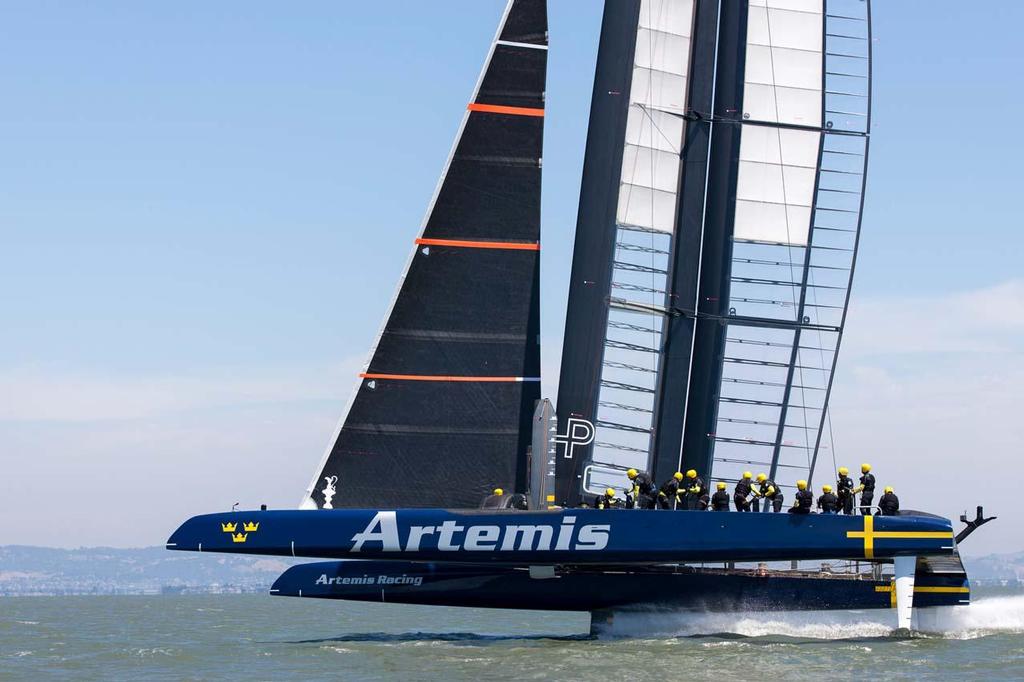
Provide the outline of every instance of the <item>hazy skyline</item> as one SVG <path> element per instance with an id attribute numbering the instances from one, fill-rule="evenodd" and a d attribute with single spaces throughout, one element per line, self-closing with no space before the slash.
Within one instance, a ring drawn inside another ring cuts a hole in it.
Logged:
<path id="1" fill-rule="evenodd" d="M 408 0 L 380 9 L 371 3 L 307 3 L 301 11 L 268 3 L 163 6 L 113 2 L 84 6 L 11 1 L 0 8 L 0 86 L 7 95 L 0 119 L 0 306 L 6 323 L 0 347 L 0 544 L 128 546 L 158 544 L 187 516 L 242 505 L 295 506 L 319 460 L 392 295 L 505 0 L 455 0 L 431 5 Z M 1022 105 L 1016 30 L 1024 19 L 1024 4 L 970 5 L 942 0 L 924 12 L 914 3 L 874 3 L 874 122 L 862 247 L 831 409 L 840 465 L 872 461 L 882 484 L 895 484 L 905 506 L 954 516 L 979 503 L 1003 518 L 971 537 L 968 553 L 1024 549 L 1024 530 L 1014 497 L 995 485 L 1012 474 L 1024 432 L 1016 407 L 1024 403 L 1024 236 L 1017 213 L 1022 142 L 1003 121 Z M 552 0 L 550 67 L 544 161 L 543 291 L 544 394 L 554 393 L 600 13 L 598 1 Z"/>

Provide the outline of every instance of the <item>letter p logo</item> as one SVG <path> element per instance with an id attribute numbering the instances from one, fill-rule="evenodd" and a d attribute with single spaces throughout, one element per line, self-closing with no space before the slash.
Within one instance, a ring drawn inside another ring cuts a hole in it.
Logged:
<path id="1" fill-rule="evenodd" d="M 574 450 L 577 446 L 584 447 L 590 445 L 593 441 L 595 437 L 595 427 L 593 423 L 588 420 L 580 418 L 570 418 L 566 426 L 566 432 L 563 434 L 557 434 L 555 438 L 556 444 L 564 446 L 564 458 L 570 459 L 574 458 Z"/>

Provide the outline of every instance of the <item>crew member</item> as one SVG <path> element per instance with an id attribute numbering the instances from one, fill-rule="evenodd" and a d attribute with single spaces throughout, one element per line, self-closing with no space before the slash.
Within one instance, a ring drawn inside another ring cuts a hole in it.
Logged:
<path id="1" fill-rule="evenodd" d="M 747 499 L 753 494 L 753 488 L 752 473 L 748 471 L 744 471 L 741 479 L 737 483 L 734 490 L 733 499 L 736 510 L 742 512 L 751 510 L 751 500 Z"/>
<path id="2" fill-rule="evenodd" d="M 492 494 L 484 498 L 480 506 L 481 509 L 501 509 L 505 507 L 507 503 L 507 501 L 504 496 L 504 492 L 502 488 L 495 488 L 492 492 Z"/>
<path id="3" fill-rule="evenodd" d="M 595 507 L 598 509 L 612 509 L 620 507 L 620 502 L 616 497 L 616 493 L 614 489 L 609 487 L 602 496 L 598 496 L 595 503 Z"/>
<path id="4" fill-rule="evenodd" d="M 872 504 L 875 487 L 875 478 L 871 471 L 871 465 L 867 463 L 862 463 L 861 468 L 862 475 L 860 478 L 860 485 L 853 491 L 856 493 L 861 493 L 860 510 L 862 515 L 871 515 L 872 511 Z"/>
<path id="5" fill-rule="evenodd" d="M 708 502 L 708 497 L 704 482 L 698 475 L 696 470 L 691 469 L 686 472 L 686 476 L 682 486 L 684 490 L 685 509 L 691 510 L 706 509 Z"/>
<path id="6" fill-rule="evenodd" d="M 684 477 L 683 473 L 676 471 L 670 479 L 663 483 L 659 490 L 657 500 L 659 508 L 664 509 L 675 509 L 678 502 L 678 498 L 680 490 L 680 485 Z"/>
<path id="7" fill-rule="evenodd" d="M 808 488 L 807 480 L 800 480 L 796 483 L 798 489 L 793 506 L 789 509 L 789 513 L 800 514 L 809 514 L 814 503 L 813 493 Z"/>
<path id="8" fill-rule="evenodd" d="M 836 489 L 840 507 L 842 513 L 848 515 L 853 514 L 854 502 L 854 496 L 853 492 L 854 484 L 852 478 L 850 478 L 848 468 L 844 466 L 839 468 L 837 474 L 837 485 Z"/>
<path id="9" fill-rule="evenodd" d="M 710 498 L 711 507 L 713 511 L 729 511 L 729 507 L 730 497 L 726 490 L 727 486 L 725 482 L 717 482 L 717 490 Z"/>
<path id="10" fill-rule="evenodd" d="M 880 514 L 890 516 L 899 514 L 899 498 L 894 494 L 892 486 L 885 486 L 884 492 L 879 501 Z"/>
<path id="11" fill-rule="evenodd" d="M 822 486 L 823 494 L 817 498 L 817 507 L 824 514 L 837 514 L 840 506 L 839 497 L 832 492 L 832 486 L 827 484 Z"/>
<path id="12" fill-rule="evenodd" d="M 759 487 L 755 492 L 756 497 L 765 499 L 766 510 L 770 501 L 772 510 L 776 513 L 781 512 L 784 500 L 784 496 L 778 485 L 762 473 L 757 475 L 757 480 Z M 754 511 L 759 511 L 759 503 L 754 506 Z"/>
<path id="13" fill-rule="evenodd" d="M 641 472 L 632 468 L 627 471 L 627 476 L 633 485 L 627 496 L 627 508 L 650 509 L 654 508 L 655 492 L 655 488 L 653 480 L 647 472 Z"/>

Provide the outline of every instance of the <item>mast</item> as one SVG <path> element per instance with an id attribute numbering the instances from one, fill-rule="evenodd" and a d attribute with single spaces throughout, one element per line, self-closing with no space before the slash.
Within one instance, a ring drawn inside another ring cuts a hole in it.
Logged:
<path id="1" fill-rule="evenodd" d="M 735 480 L 744 469 L 761 470 L 784 485 L 811 476 L 821 449 L 831 386 L 846 317 L 858 241 L 866 171 L 870 107 L 870 10 L 866 0 L 754 0 L 723 4 L 716 89 L 716 104 L 696 326 L 682 447 L 682 467 L 694 467 L 720 480 Z"/>
<path id="2" fill-rule="evenodd" d="M 546 0 L 510 0 L 461 124 L 460 129 L 388 314 L 349 404 L 306 493 L 302 507 L 475 507 L 494 486 L 521 492 L 526 490 L 533 410 L 540 397 L 539 294 L 540 193 L 547 49 Z"/>

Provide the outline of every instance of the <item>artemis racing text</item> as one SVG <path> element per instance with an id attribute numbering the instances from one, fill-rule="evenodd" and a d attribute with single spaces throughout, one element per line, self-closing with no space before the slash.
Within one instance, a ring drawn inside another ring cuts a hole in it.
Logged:
<path id="1" fill-rule="evenodd" d="M 352 553 L 370 550 L 397 552 L 419 552 L 422 544 L 433 545 L 440 551 L 473 551 L 480 552 L 602 550 L 608 546 L 610 525 L 592 524 L 575 527 L 576 518 L 571 516 L 563 517 L 561 524 L 531 524 L 489 525 L 461 524 L 453 520 L 447 520 L 436 526 L 410 526 L 404 538 L 401 537 L 395 511 L 378 511 L 365 529 L 352 537 Z"/>

